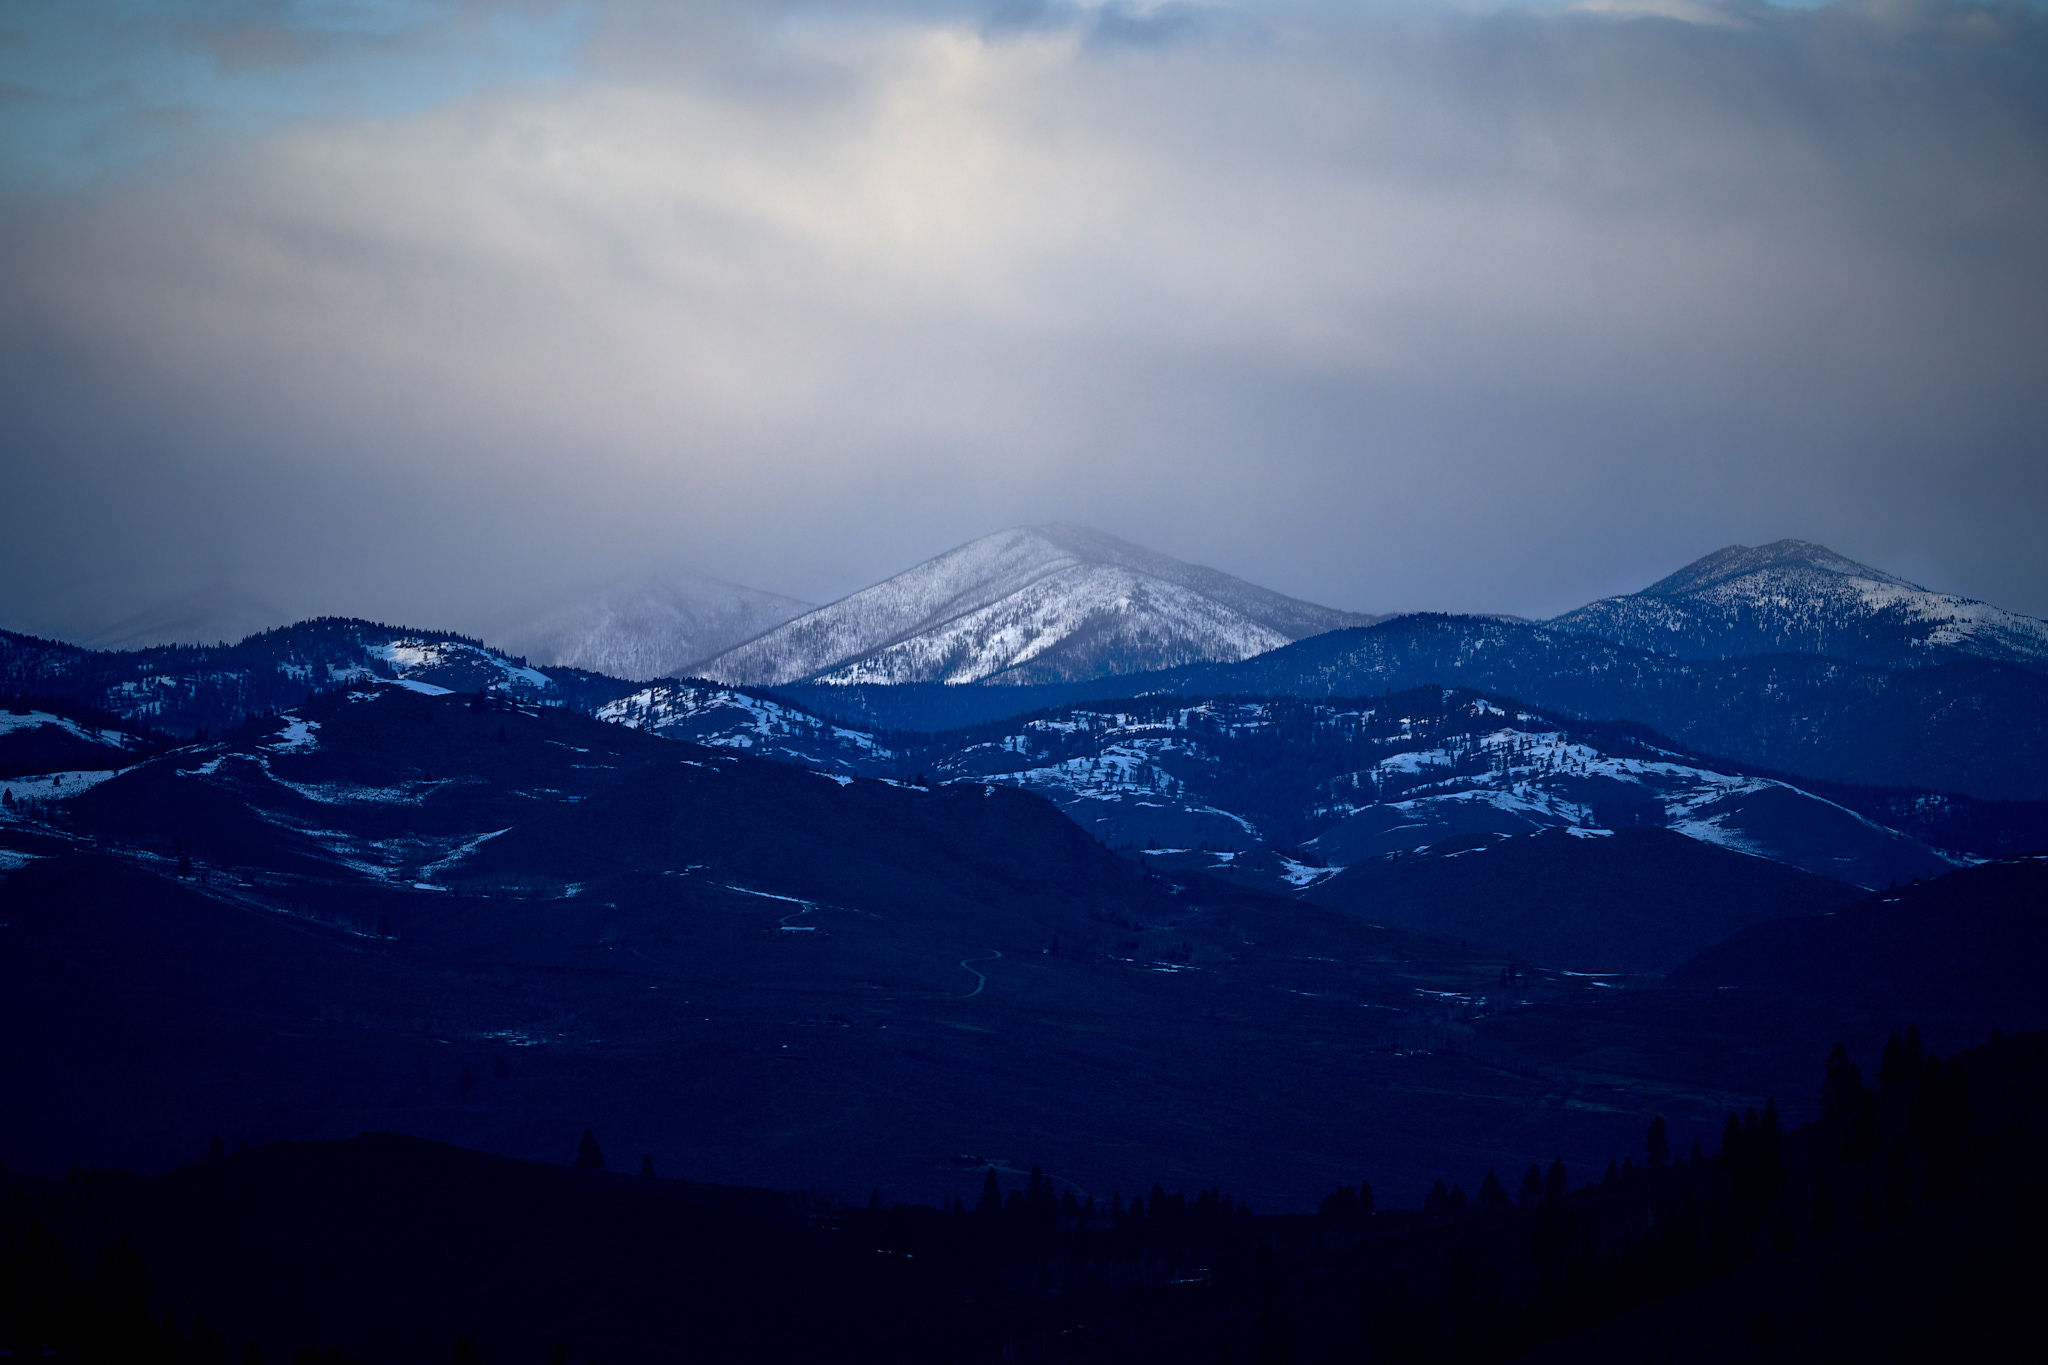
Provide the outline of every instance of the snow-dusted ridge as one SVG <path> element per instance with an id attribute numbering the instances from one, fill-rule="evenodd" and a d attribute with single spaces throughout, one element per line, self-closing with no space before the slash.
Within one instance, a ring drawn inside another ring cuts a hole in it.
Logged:
<path id="1" fill-rule="evenodd" d="M 1977 601 L 1932 591 L 1804 540 L 1782 540 L 1762 547 L 1730 546 L 1705 557 L 1637 593 L 1595 602 L 1555 619 L 1556 626 L 1686 658 L 1718 658 L 1767 653 L 1818 653 L 1867 663 L 1916 665 L 1969 656 L 2048 668 L 2048 622 Z"/>
<path id="2" fill-rule="evenodd" d="M 594 713 L 599 719 L 675 739 L 746 752 L 819 770 L 837 777 L 891 770 L 899 757 L 870 733 L 843 727 L 788 704 L 698 682 L 672 681 L 657 684 L 600 706 Z"/>
<path id="3" fill-rule="evenodd" d="M 1304 637 L 1381 618 L 1337 611 L 1283 596 L 1214 570 L 1187 564 L 1086 528 L 1055 524 L 1011 530 L 980 538 L 825 607 L 807 613 L 705 663 L 702 675 L 722 682 L 774 685 L 812 678 L 828 682 L 1037 682 L 1151 670 L 1201 660 L 1236 661 Z"/>

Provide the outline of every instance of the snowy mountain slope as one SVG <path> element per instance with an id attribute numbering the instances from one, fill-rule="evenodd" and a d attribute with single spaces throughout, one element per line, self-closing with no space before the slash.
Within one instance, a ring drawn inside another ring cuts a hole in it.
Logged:
<path id="1" fill-rule="evenodd" d="M 869 733 L 836 725 L 795 706 L 731 689 L 681 682 L 661 682 L 600 706 L 593 714 L 601 720 L 710 747 L 732 749 L 825 772 L 867 776 L 887 775 L 900 767 L 900 757 Z"/>
<path id="2" fill-rule="evenodd" d="M 1286 699 L 1185 700 L 1169 698 L 1066 707 L 1017 722 L 988 726 L 903 751 L 903 760 L 943 780 L 1001 781 L 1041 794 L 1110 846 L 1281 890 L 1305 888 L 1341 867 L 1392 854 L 1420 851 L 1452 838 L 1651 827 L 1866 887 L 1940 873 L 1973 859 L 1929 844 L 1792 783 L 1664 749 L 1653 739 L 1623 728 L 1575 725 L 1466 691 L 1426 688 L 1367 704 Z"/>
<path id="3" fill-rule="evenodd" d="M 1153 673 L 1032 687 L 850 686 L 795 685 L 787 691 L 806 707 L 868 729 L 929 732 L 987 724 L 1052 707 L 1135 696 L 1356 698 L 1438 684 L 1512 697 L 1549 714 L 1637 722 L 1689 748 L 1741 764 L 1823 781 L 1950 792 L 1988 801 L 2048 801 L 2048 673 L 2011 663 L 1957 658 L 1913 668 L 1859 664 L 1816 655 L 1788 654 L 1689 661 L 1545 624 L 1512 623 L 1481 617 L 1407 613 L 1369 627 L 1331 631 L 1237 663 L 1199 663 Z"/>
<path id="4" fill-rule="evenodd" d="M 488 634 L 502 648 L 545 665 L 569 666 L 634 680 L 684 676 L 704 661 L 812 609 L 809 603 L 690 572 L 624 579 L 514 619 Z"/>
<path id="5" fill-rule="evenodd" d="M 1703 558 L 1638 593 L 1599 601 L 1556 618 L 1552 625 L 1693 660 L 1777 653 L 1809 653 L 1884 665 L 1917 665 L 1961 657 L 1992 659 L 2048 669 L 2048 622 L 1961 597 L 1931 591 L 1808 542 L 1785 539 L 1762 547 L 1731 546 Z"/>
<path id="6" fill-rule="evenodd" d="M 59 697 L 103 711 L 130 723 L 179 734 L 220 730 L 303 701 L 309 693 L 370 679 L 407 680 L 459 692 L 490 691 L 534 704 L 591 706 L 629 689 L 629 685 L 563 668 L 546 673 L 471 639 L 442 632 L 423 632 L 346 618 L 322 618 L 264 632 L 228 646 L 162 646 L 132 651 L 97 651 L 0 631 L 0 687 L 22 694 Z"/>
<path id="7" fill-rule="evenodd" d="M 101 770 L 123 767 L 149 754 L 155 747 L 147 739 L 88 717 L 60 715 L 42 707 L 18 705 L 0 711 L 0 779 L 77 770 Z"/>
<path id="8" fill-rule="evenodd" d="M 673 906 L 688 884 L 724 901 L 736 894 L 778 903 L 756 907 L 769 932 L 814 897 L 838 908 L 888 909 L 896 925 L 924 915 L 955 932 L 977 904 L 1014 919 L 1005 948 L 1037 948 L 1048 916 L 1057 932 L 1080 935 L 1090 911 L 1172 910 L 1164 892 L 1141 883 L 1045 805 L 1015 791 L 967 787 L 941 792 L 832 776 L 662 739 L 555 707 L 456 694 L 413 680 L 383 680 L 335 689 L 217 739 L 181 747 L 134 765 L 71 802 L 72 833 L 164 869 L 182 848 L 220 884 L 278 889 L 287 906 L 319 896 L 344 906 L 359 934 L 384 910 L 403 933 L 440 909 L 412 893 L 508 891 L 524 901 L 543 886 L 565 913 L 615 914 L 614 896 L 638 896 L 673 929 Z M 949 937 L 934 969 L 951 969 L 960 952 Z"/>
<path id="9" fill-rule="evenodd" d="M 1007 531 L 978 539 L 840 601 L 801 616 L 703 665 L 701 673 L 719 681 L 773 685 L 817 676 L 835 682 L 1035 682 L 1141 671 L 1203 659 L 1239 660 L 1313 634 L 1379 619 L 1328 609 L 1282 596 L 1214 570 L 1189 565 L 1085 528 L 1055 524 Z"/>

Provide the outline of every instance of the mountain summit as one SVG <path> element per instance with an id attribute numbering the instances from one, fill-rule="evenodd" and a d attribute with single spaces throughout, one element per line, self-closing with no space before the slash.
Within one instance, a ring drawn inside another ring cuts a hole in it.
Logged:
<path id="1" fill-rule="evenodd" d="M 1935 663 L 1965 656 L 2048 668 L 2048 622 L 1958 596 L 1937 593 L 1804 540 L 1788 539 L 1757 547 L 1732 545 L 1700 559 L 1638 593 L 1600 600 L 1554 619 L 1555 626 L 1685 658 L 1722 658 L 1781 653 L 1817 654 L 1887 666 Z"/>
<path id="2" fill-rule="evenodd" d="M 1058 523 L 1001 532 L 975 540 L 830 605 L 809 612 L 707 662 L 699 671 L 722 682 L 776 685 L 808 678 L 831 683 L 1054 682 L 1158 669 L 1200 660 L 1238 661 L 1305 637 L 1382 618 L 1329 609 L 1274 593 L 1223 573 L 1167 557 L 1087 528 Z"/>

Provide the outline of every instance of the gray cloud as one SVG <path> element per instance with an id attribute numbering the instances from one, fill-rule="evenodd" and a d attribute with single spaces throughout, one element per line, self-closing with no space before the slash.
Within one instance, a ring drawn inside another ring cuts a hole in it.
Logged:
<path id="1" fill-rule="evenodd" d="M 602 7 L 591 14 L 575 78 L 500 82 L 401 116 L 304 119 L 62 192 L 14 193 L 0 220 L 0 398 L 11 496 L 0 505 L 0 624 L 72 632 L 221 580 L 292 609 L 464 625 L 504 600 L 663 560 L 820 601 L 1000 525 L 1066 517 L 1338 607 L 1555 611 L 1642 583 L 1719 544 L 1800 535 L 1948 589 L 2048 615 L 2048 460 L 2048 21 L 2026 6 L 1843 3 L 1817 12 L 1669 1 L 1571 8 L 840 5 Z"/>

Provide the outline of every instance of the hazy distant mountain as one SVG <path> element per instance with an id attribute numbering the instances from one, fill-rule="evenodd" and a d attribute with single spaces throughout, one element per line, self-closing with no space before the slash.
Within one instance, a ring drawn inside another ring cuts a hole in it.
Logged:
<path id="1" fill-rule="evenodd" d="M 286 611 L 225 581 L 217 581 L 188 591 L 180 592 L 94 632 L 79 642 L 98 649 L 132 649 L 171 644 L 208 644 L 237 640 L 284 622 Z"/>
<path id="2" fill-rule="evenodd" d="M 2048 666 L 2048 622 L 1954 595 L 1936 593 L 1808 542 L 1788 539 L 1759 547 L 1731 546 L 1702 558 L 1639 593 L 1601 600 L 1556 618 L 1556 626 L 1690 659 L 1785 653 L 1808 653 L 1886 665 L 1934 663 L 1962 656 Z"/>
<path id="3" fill-rule="evenodd" d="M 1305 637 L 1379 618 L 1325 608 L 1277 594 L 1214 570 L 1184 563 L 1086 528 L 1053 524 L 1001 532 L 973 541 L 828 606 L 809 612 L 705 664 L 698 672 L 720 681 L 774 685 L 809 678 L 832 683 L 978 682 L 1030 683 L 1095 677 L 1169 667 L 1199 660 L 1238 661 Z"/>
<path id="4" fill-rule="evenodd" d="M 490 633 L 494 644 L 541 664 L 582 668 L 632 680 L 687 675 L 698 664 L 813 608 L 809 603 L 690 572 L 627 578 L 551 606 Z"/>

